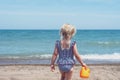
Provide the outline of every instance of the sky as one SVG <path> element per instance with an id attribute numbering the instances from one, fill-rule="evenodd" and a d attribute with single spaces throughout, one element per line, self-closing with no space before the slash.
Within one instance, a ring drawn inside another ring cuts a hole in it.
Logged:
<path id="1" fill-rule="evenodd" d="M 74 25 L 77 29 L 120 29 L 120 0 L 0 0 L 0 29 L 59 29 L 62 25 L 66 23 Z"/>

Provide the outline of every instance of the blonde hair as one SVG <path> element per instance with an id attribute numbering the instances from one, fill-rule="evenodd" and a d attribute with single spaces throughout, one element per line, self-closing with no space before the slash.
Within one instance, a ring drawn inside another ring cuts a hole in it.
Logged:
<path id="1" fill-rule="evenodd" d="M 68 36 L 72 38 L 75 34 L 76 32 L 76 30 L 74 26 L 69 24 L 64 24 L 61 28 L 60 33 L 63 38 L 69 37 Z"/>

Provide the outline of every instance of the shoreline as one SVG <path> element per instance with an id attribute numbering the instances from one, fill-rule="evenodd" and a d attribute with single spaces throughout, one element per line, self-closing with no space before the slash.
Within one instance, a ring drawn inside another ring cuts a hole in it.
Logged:
<path id="1" fill-rule="evenodd" d="M 9 64 L 1 65 L 0 63 L 0 66 L 47 66 L 47 67 L 51 65 L 49 64 Z M 87 66 L 120 66 L 120 63 L 113 63 L 107 64 L 109 63 L 105 64 L 87 64 Z M 79 64 L 75 64 L 75 66 L 82 66 Z M 58 66 L 56 63 L 55 66 Z"/>
<path id="2" fill-rule="evenodd" d="M 0 65 L 49 65 L 51 61 L 50 59 L 0 59 Z M 94 65 L 94 64 L 98 65 L 107 64 L 120 64 L 120 60 L 113 60 L 115 61 L 111 60 L 90 60 L 86 59 L 88 60 L 83 59 L 83 63 L 84 62 L 89 65 Z M 77 60 L 75 65 L 79 65 L 79 63 Z"/>

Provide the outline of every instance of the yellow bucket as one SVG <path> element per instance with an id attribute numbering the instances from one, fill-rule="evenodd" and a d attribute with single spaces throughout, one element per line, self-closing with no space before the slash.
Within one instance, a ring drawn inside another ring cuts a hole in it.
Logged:
<path id="1" fill-rule="evenodd" d="M 90 69 L 89 68 L 85 69 L 85 67 L 82 67 L 80 71 L 80 77 L 83 78 L 89 78 L 90 74 Z"/>

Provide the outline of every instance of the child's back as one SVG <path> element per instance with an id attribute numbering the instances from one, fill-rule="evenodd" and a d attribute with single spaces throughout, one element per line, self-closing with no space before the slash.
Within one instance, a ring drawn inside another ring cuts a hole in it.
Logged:
<path id="1" fill-rule="evenodd" d="M 56 44 L 58 51 L 59 57 L 57 61 L 58 66 L 59 64 L 59 69 L 66 72 L 70 71 L 70 70 L 73 66 L 75 63 L 73 49 L 73 47 L 75 43 L 75 41 L 74 41 L 70 43 L 70 47 L 68 48 L 62 48 L 61 43 L 62 42 L 58 40 L 57 39 Z"/>

